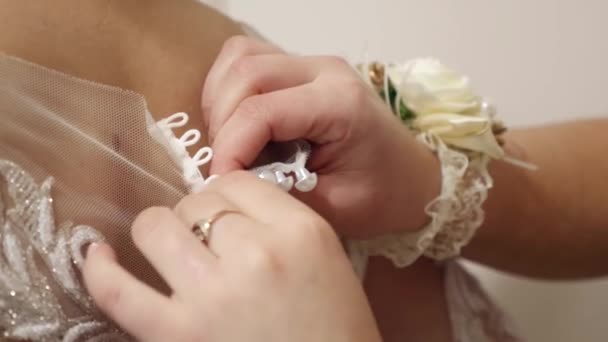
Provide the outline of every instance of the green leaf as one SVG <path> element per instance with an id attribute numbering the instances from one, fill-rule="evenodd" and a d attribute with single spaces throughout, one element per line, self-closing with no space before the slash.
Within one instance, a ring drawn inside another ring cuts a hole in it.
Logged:
<path id="1" fill-rule="evenodd" d="M 399 104 L 399 109 L 395 108 L 395 103 L 398 93 L 396 87 L 389 80 L 388 89 L 388 99 L 390 103 L 389 106 L 392 112 L 400 118 L 403 122 L 407 124 L 416 117 L 415 113 L 408 108 L 406 104 L 401 100 Z M 379 94 L 383 99 L 386 99 L 386 94 L 384 90 L 381 90 Z"/>

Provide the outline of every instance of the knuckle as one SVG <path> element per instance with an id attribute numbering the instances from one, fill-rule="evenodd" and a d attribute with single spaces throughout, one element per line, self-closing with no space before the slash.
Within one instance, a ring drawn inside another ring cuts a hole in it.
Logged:
<path id="1" fill-rule="evenodd" d="M 247 54 L 253 47 L 253 39 L 246 36 L 241 35 L 237 35 L 230 38 L 224 43 L 223 50 L 227 51 L 234 54 L 241 55 Z"/>
<path id="2" fill-rule="evenodd" d="M 274 275 L 283 273 L 284 267 L 282 259 L 279 254 L 270 247 L 259 244 L 252 244 L 247 248 L 246 257 L 249 272 L 262 275 Z"/>
<path id="3" fill-rule="evenodd" d="M 299 245 L 314 246 L 324 246 L 326 247 L 333 246 L 338 242 L 338 238 L 330 225 L 318 215 L 307 215 L 297 220 L 297 228 L 294 235 L 295 243 Z"/>
<path id="4" fill-rule="evenodd" d="M 366 112 L 365 108 L 369 107 L 368 103 L 370 99 L 370 96 L 372 93 L 369 87 L 359 79 L 355 79 L 347 78 L 336 85 L 341 89 L 341 90 L 349 99 L 346 105 L 345 111 L 352 115 L 365 113 Z"/>
<path id="5" fill-rule="evenodd" d="M 157 231 L 167 216 L 172 214 L 170 209 L 165 207 L 152 207 L 143 211 L 137 216 L 132 225 L 132 236 L 135 242 L 142 242 Z"/>
<path id="6" fill-rule="evenodd" d="M 371 92 L 370 88 L 363 82 L 359 79 L 348 78 L 341 82 L 340 86 L 343 90 L 348 96 L 356 101 L 366 100 L 370 96 Z"/>
<path id="7" fill-rule="evenodd" d="M 260 96 L 253 96 L 255 97 L 250 97 L 242 101 L 237 110 L 237 115 L 241 115 L 255 120 L 261 120 L 267 116 L 269 112 L 268 105 L 263 101 L 262 101 Z"/>
<path id="8" fill-rule="evenodd" d="M 230 71 L 235 74 L 239 76 L 254 79 L 256 74 L 259 70 L 258 65 L 256 62 L 256 59 L 250 56 L 241 56 L 234 61 L 230 67 Z"/>
<path id="9" fill-rule="evenodd" d="M 273 79 L 278 75 L 274 75 L 272 70 L 265 68 L 259 57 L 248 55 L 239 57 L 230 65 L 229 73 L 233 79 L 237 79 L 240 84 L 247 89 L 249 95 L 262 94 L 269 88 L 269 80 Z"/>
<path id="10" fill-rule="evenodd" d="M 256 95 L 243 100 L 237 109 L 234 115 L 242 118 L 250 122 L 249 124 L 254 125 L 261 129 L 272 131 L 272 127 L 281 127 L 283 124 L 283 120 L 289 120 L 289 115 L 275 115 L 273 104 L 265 99 L 264 95 Z"/>
<path id="11" fill-rule="evenodd" d="M 349 69 L 351 68 L 349 63 L 344 58 L 337 56 L 321 56 L 320 58 L 323 63 L 333 68 L 344 69 Z"/>

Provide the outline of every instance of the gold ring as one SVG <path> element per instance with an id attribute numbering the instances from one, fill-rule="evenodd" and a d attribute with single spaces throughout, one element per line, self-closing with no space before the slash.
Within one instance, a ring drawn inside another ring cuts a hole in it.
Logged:
<path id="1" fill-rule="evenodd" d="M 208 243 L 210 238 L 213 224 L 222 217 L 229 214 L 238 214 L 238 211 L 228 210 L 223 210 L 210 217 L 206 219 L 195 222 L 192 227 L 192 231 L 195 236 L 203 243 Z"/>

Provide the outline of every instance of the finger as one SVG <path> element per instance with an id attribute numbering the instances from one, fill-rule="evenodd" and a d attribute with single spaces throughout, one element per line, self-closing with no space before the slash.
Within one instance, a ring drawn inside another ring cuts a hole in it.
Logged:
<path id="1" fill-rule="evenodd" d="M 207 76 L 203 90 L 202 99 L 202 107 L 206 126 L 209 125 L 207 112 L 217 97 L 218 93 L 218 86 L 227 73 L 228 70 L 235 60 L 239 59 L 240 57 L 267 54 L 278 54 L 283 52 L 279 48 L 269 43 L 263 42 L 244 36 L 236 36 L 227 40 Z"/>
<path id="2" fill-rule="evenodd" d="M 266 181 L 261 180 L 251 173 L 244 171 L 237 171 L 220 177 L 215 181 L 209 185 L 209 190 L 216 191 L 233 203 L 247 216 L 260 223 L 264 224 L 288 226 L 296 222 L 306 220 L 315 215 L 313 211 L 304 204 L 299 202 L 287 193 L 281 190 L 277 186 Z"/>
<path id="3" fill-rule="evenodd" d="M 174 291 L 177 295 L 184 291 L 189 291 L 192 287 L 209 280 L 217 261 L 215 256 L 201 243 L 196 238 L 192 232 L 190 226 L 186 226 L 173 211 L 167 208 L 150 208 L 140 214 L 133 224 L 132 233 L 135 244 Z"/>
<path id="4" fill-rule="evenodd" d="M 348 135 L 350 128 L 350 120 L 346 115 L 352 111 L 343 101 L 331 95 L 335 90 L 321 84 L 311 83 L 306 85 L 251 97 L 243 101 L 217 134 L 213 147 L 215 153 L 211 166 L 211 173 L 216 174 L 223 174 L 230 171 L 244 169 L 250 166 L 269 141 L 287 141 L 299 139 L 305 139 L 317 144 L 326 144 L 340 141 Z"/>
<path id="5" fill-rule="evenodd" d="M 162 295 L 136 279 L 117 263 L 113 252 L 108 245 L 93 245 L 89 248 L 83 269 L 84 282 L 90 294 L 100 309 L 125 330 L 138 340 L 145 341 L 169 341 L 179 327 L 178 310 L 169 298 Z"/>
<path id="6" fill-rule="evenodd" d="M 234 62 L 230 67 L 218 88 L 218 94 L 222 94 L 214 102 L 208 113 L 209 117 L 209 136 L 212 143 L 217 132 L 243 100 L 250 96 L 303 85 L 315 80 L 323 65 L 324 58 L 306 57 L 297 57 L 280 54 L 274 55 L 262 55 L 242 57 Z"/>
<path id="7" fill-rule="evenodd" d="M 193 225 L 198 221 L 216 217 L 212 223 L 208 243 L 209 248 L 220 260 L 234 256 L 240 255 L 244 246 L 252 242 L 255 238 L 252 232 L 253 227 L 259 224 L 242 213 L 241 209 L 214 190 L 208 188 L 203 192 L 189 196 L 182 200 L 176 208 L 177 215 L 185 222 L 189 225 Z"/>
<path id="8" fill-rule="evenodd" d="M 313 192 L 295 192 L 290 195 L 313 208 L 315 212 L 329 222 L 337 230 L 341 232 L 347 231 L 357 223 L 352 221 L 345 224 L 344 219 L 344 211 L 352 210 L 348 206 L 344 206 L 344 199 L 348 198 L 352 199 L 364 196 L 354 188 L 350 177 L 342 173 L 338 174 L 329 173 L 319 175 L 317 184 Z"/>

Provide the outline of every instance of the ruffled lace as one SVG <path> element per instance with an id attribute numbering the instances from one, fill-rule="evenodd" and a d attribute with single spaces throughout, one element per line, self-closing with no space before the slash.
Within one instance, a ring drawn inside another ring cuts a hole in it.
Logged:
<path id="1" fill-rule="evenodd" d="M 439 260 L 444 260 L 458 256 L 462 247 L 466 245 L 471 239 L 484 220 L 484 214 L 482 206 L 493 183 L 487 169 L 489 157 L 481 155 L 471 158 L 462 152 L 449 148 L 439 140 L 428 134 L 422 134 L 418 138 L 436 152 L 441 162 L 442 174 L 442 191 L 439 197 L 429 204 L 426 209 L 427 214 L 431 217 L 431 222 L 422 230 L 415 232 L 407 232 L 380 237 L 369 241 L 353 242 L 352 247 L 359 253 L 371 256 L 383 256 L 389 259 L 398 267 L 405 267 L 410 265 L 423 255 Z"/>

